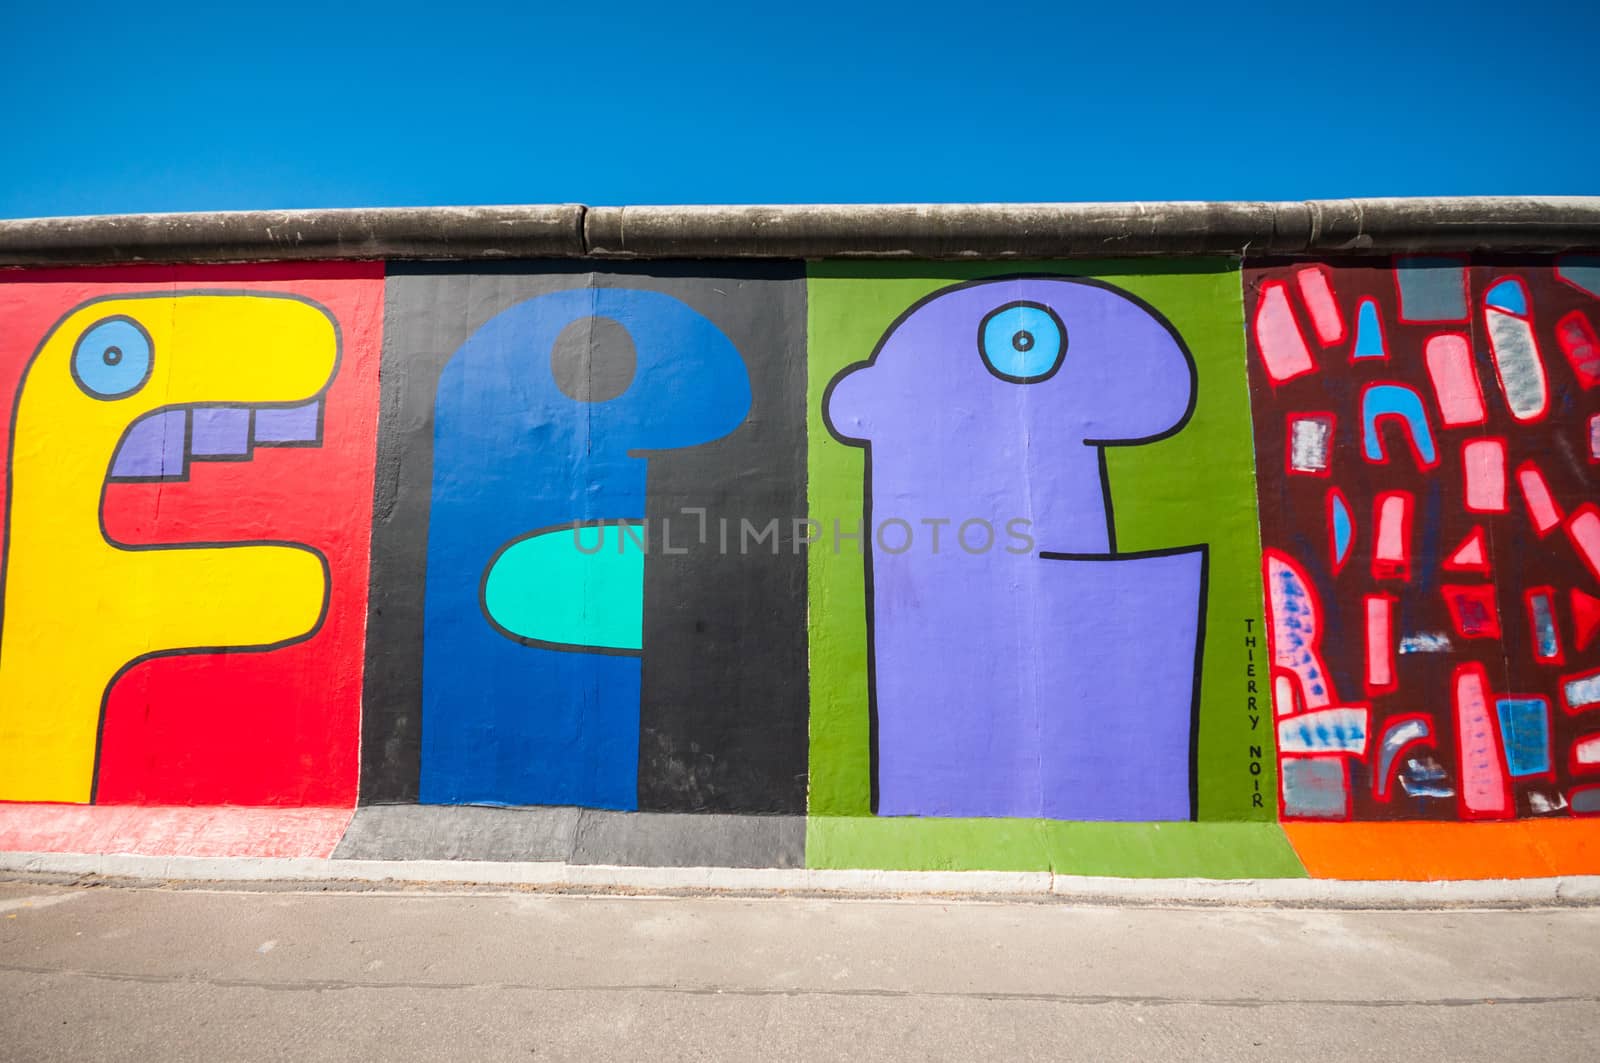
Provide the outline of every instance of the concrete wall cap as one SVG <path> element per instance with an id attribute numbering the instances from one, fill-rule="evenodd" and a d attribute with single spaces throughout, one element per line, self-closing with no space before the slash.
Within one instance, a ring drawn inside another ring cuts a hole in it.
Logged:
<path id="1" fill-rule="evenodd" d="M 404 260 L 759 258 L 1009 259 L 1213 255 L 1240 256 L 1559 251 L 1600 247 L 1600 196 L 1345 199 L 1286 202 L 1208 202 L 587 207 L 580 204 L 116 215 L 0 220 L 0 268 L 134 263 L 373 259 Z"/>

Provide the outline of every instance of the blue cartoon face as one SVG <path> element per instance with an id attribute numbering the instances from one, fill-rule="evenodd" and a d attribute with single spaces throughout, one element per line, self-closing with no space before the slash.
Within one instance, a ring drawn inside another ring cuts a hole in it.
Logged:
<path id="1" fill-rule="evenodd" d="M 1018 301 L 999 307 L 984 317 L 980 325 L 978 340 L 980 352 L 989 370 L 1000 378 L 1017 383 L 1028 383 L 1046 379 L 1059 368 L 1067 343 L 1065 328 L 1056 313 L 1040 303 Z"/>
<path id="2" fill-rule="evenodd" d="M 118 316 L 105 319 L 88 328 L 79 339 L 74 351 L 71 365 L 73 376 L 80 388 L 93 397 L 107 400 L 121 398 L 138 390 L 150 377 L 154 350 L 150 338 L 143 328 L 130 318 Z"/>

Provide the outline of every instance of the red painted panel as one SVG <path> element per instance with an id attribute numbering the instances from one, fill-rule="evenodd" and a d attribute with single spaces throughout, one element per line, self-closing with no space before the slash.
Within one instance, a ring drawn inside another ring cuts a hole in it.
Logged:
<path id="1" fill-rule="evenodd" d="M 354 812 L 349 808 L 149 807 L 0 803 L 0 851 L 40 853 L 121 853 L 156 856 L 291 858 L 330 858 Z"/>
<path id="2" fill-rule="evenodd" d="M 269 539 L 309 545 L 328 559 L 329 593 L 326 620 L 309 640 L 271 652 L 167 656 L 143 662 L 118 679 L 107 701 L 98 753 L 96 800 L 102 803 L 350 806 L 357 796 L 361 698 L 383 303 L 382 263 L 319 263 L 208 267 L 190 266 L 31 271 L 0 279 L 0 417 L 8 424 L 20 373 L 48 326 L 87 299 L 117 294 L 206 290 L 287 292 L 314 301 L 334 316 L 341 338 L 340 365 L 327 393 L 321 446 L 257 447 L 248 462 L 194 461 L 186 482 L 111 483 L 105 494 L 104 525 L 113 538 L 146 543 L 224 542 Z"/>

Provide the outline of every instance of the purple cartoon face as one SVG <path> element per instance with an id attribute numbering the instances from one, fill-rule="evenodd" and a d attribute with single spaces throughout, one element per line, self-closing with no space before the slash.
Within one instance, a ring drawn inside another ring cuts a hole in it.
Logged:
<path id="1" fill-rule="evenodd" d="M 1061 278 L 1023 278 L 979 282 L 944 290 L 914 306 L 889 330 L 871 360 L 837 376 L 824 402 L 832 432 L 847 443 L 871 444 L 874 485 L 881 515 L 910 519 L 956 515 L 994 520 L 1029 515 L 1044 550 L 1104 552 L 1110 545 L 1098 447 L 1154 441 L 1181 428 L 1192 410 L 1196 370 L 1170 324 L 1136 298 L 1094 282 Z"/>
<path id="2" fill-rule="evenodd" d="M 946 290 L 916 305 L 888 332 L 869 364 L 839 377 L 828 402 L 832 430 L 844 438 L 868 442 L 922 430 L 933 410 L 946 405 L 965 411 L 1003 435 L 1026 435 L 1034 445 L 1076 447 L 1083 443 L 1135 443 L 1159 437 L 1182 425 L 1189 413 L 1195 378 L 1190 357 L 1166 321 L 1132 297 L 1092 282 L 1077 279 L 1029 278 L 981 282 Z"/>
<path id="3" fill-rule="evenodd" d="M 872 529 L 983 528 L 1026 528 L 1036 548 L 971 550 L 965 538 L 941 551 L 924 537 L 902 550 L 870 531 L 867 601 L 874 664 L 871 672 L 879 814 L 1154 820 L 1189 818 L 1196 650 L 1204 604 L 1206 547 L 1197 545 L 1132 554 L 1117 554 L 1104 447 L 1147 443 L 1179 431 L 1193 411 L 1197 371 L 1186 349 L 1165 319 L 1133 297 L 1093 281 L 1023 277 L 946 288 L 913 307 L 888 332 L 869 361 L 845 369 L 831 384 L 823 407 L 831 431 L 845 443 L 866 447 L 865 514 Z"/>

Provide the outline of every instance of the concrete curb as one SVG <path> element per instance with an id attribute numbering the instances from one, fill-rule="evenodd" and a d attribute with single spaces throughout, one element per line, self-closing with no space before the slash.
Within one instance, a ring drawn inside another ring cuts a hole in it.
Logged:
<path id="1" fill-rule="evenodd" d="M 145 262 L 229 262 L 273 260 L 587 258 L 788 258 L 992 259 L 1199 255 L 1322 255 L 1427 252 L 1545 252 L 1600 247 L 1600 197 L 1446 197 L 1253 202 L 1179 202 L 1054 204 L 942 204 L 587 207 L 581 204 L 119 215 L 0 220 L 0 266 L 63 266 Z"/>
<path id="2" fill-rule="evenodd" d="M 856 870 L 624 867 L 550 862 L 341 860 L 309 858 L 215 858 L 110 854 L 0 853 L 0 874 L 89 876 L 138 882 L 241 883 L 281 883 L 297 885 L 360 884 L 530 887 L 579 892 L 802 894 L 915 898 L 935 896 L 994 897 L 1114 904 L 1360 908 L 1527 907 L 1600 904 L 1600 875 L 1533 879 L 1418 882 L 1367 882 L 1308 879 L 1135 879 L 1058 875 L 1046 872 Z"/>

